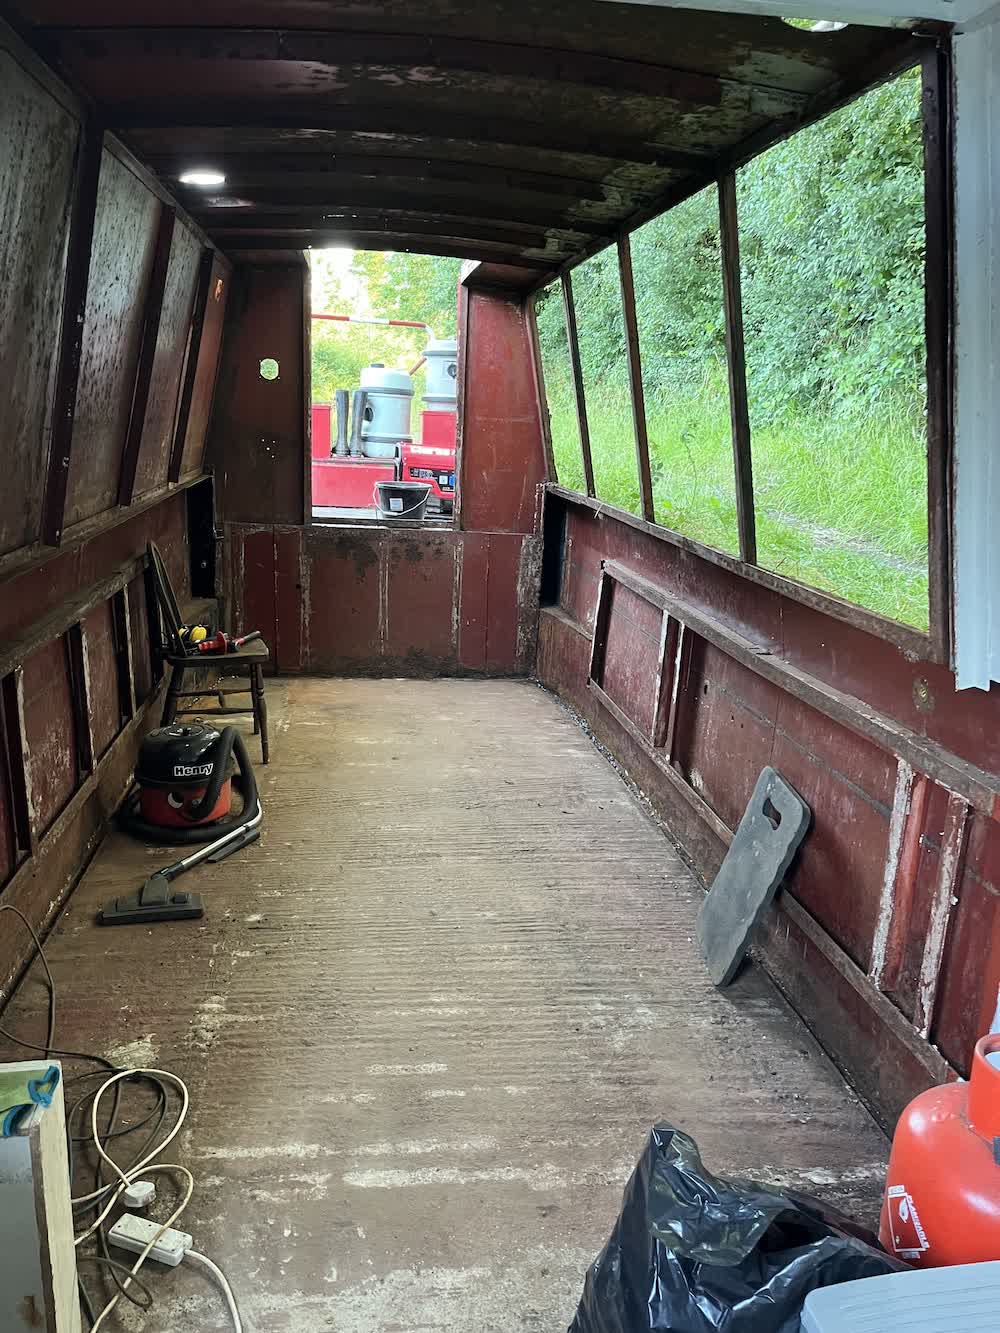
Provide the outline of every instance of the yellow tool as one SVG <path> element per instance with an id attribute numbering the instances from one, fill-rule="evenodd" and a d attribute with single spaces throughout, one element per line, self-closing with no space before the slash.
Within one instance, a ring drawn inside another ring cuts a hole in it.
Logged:
<path id="1" fill-rule="evenodd" d="M 193 645 L 201 643 L 209 637 L 209 629 L 203 625 L 198 624 L 190 626 L 185 625 L 181 627 L 180 634 L 182 641 Z"/>

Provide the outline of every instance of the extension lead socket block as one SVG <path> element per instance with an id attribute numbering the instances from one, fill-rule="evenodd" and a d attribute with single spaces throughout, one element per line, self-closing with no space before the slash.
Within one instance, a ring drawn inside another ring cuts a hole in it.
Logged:
<path id="1" fill-rule="evenodd" d="M 134 1253 L 141 1253 L 160 1230 L 162 1225 L 127 1212 L 121 1216 L 108 1234 L 108 1240 L 112 1244 Z M 186 1233 L 168 1227 L 159 1237 L 149 1252 L 148 1257 L 168 1266 L 175 1267 L 181 1263 L 187 1251 L 193 1247 L 193 1237 Z"/>

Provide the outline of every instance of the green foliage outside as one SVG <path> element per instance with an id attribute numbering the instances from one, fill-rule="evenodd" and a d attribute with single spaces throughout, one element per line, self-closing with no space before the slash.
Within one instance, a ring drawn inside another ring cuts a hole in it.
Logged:
<path id="1" fill-rule="evenodd" d="M 450 258 L 389 252 L 354 252 L 318 250 L 309 252 L 312 280 L 312 303 L 314 312 L 423 321 L 431 325 L 434 335 L 440 338 L 455 337 L 457 320 L 457 288 L 462 260 Z M 331 403 L 337 388 L 352 390 L 360 384 L 360 371 L 374 360 L 408 372 L 417 363 L 427 342 L 427 332 L 421 329 L 392 329 L 314 320 L 312 326 L 312 402 Z M 415 376 L 415 402 L 424 391 L 424 371 Z"/>
<path id="2" fill-rule="evenodd" d="M 743 301 L 759 556 L 761 565 L 918 627 L 927 626 L 927 550 L 923 171 L 919 76 L 916 72 L 886 85 L 765 153 L 738 173 Z M 717 194 L 713 187 L 638 230 L 631 239 L 657 521 L 720 550 L 738 550 L 721 285 Z M 613 247 L 576 268 L 573 277 L 598 496 L 636 513 L 639 507 L 616 253 Z M 538 316 L 557 465 L 564 484 L 582 490 L 582 475 L 561 299 L 555 286 L 539 299 Z"/>

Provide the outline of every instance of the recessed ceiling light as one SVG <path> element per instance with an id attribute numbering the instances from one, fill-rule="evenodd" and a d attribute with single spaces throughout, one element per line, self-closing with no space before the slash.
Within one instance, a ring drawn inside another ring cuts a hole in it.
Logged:
<path id="1" fill-rule="evenodd" d="M 216 187 L 224 184 L 226 180 L 225 174 L 216 170 L 206 169 L 195 169 L 182 173 L 179 178 L 181 184 L 199 187 Z"/>

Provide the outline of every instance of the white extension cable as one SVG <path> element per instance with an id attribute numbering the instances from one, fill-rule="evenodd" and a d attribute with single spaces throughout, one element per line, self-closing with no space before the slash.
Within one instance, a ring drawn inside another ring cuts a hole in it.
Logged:
<path id="1" fill-rule="evenodd" d="M 91 1203 L 108 1196 L 108 1201 L 90 1226 L 76 1237 L 75 1244 L 79 1245 L 96 1231 L 116 1205 L 123 1193 L 138 1180 L 151 1175 L 171 1173 L 181 1177 L 185 1186 L 183 1196 L 171 1216 L 156 1230 L 138 1256 L 123 1284 L 98 1315 L 90 1333 L 97 1333 L 164 1234 L 172 1228 L 189 1204 L 194 1188 L 194 1178 L 187 1169 L 176 1164 L 163 1163 L 156 1160 L 177 1135 L 186 1117 L 190 1100 L 187 1086 L 181 1078 L 167 1071 L 142 1068 L 119 1070 L 103 1083 L 93 1098 L 91 1117 L 91 1131 L 98 1154 L 120 1180 L 77 1199 L 73 1203 Z M 109 1088 L 135 1074 L 149 1075 L 173 1085 L 181 1095 L 181 1107 L 172 1129 L 141 1161 L 127 1171 L 123 1171 L 105 1151 L 99 1130 L 98 1113 L 101 1099 Z M 216 1282 L 225 1297 L 236 1333 L 243 1333 L 243 1327 L 232 1289 L 222 1270 L 205 1256 L 188 1249 L 184 1257 L 207 1270 Z"/>
<path id="2" fill-rule="evenodd" d="M 196 1266 L 203 1266 L 214 1279 L 222 1291 L 227 1301 L 234 1328 L 234 1333 L 243 1333 L 243 1325 L 232 1289 L 225 1275 L 217 1265 L 205 1256 L 193 1250 L 188 1250 L 185 1255 L 185 1260 L 194 1262 Z"/>

